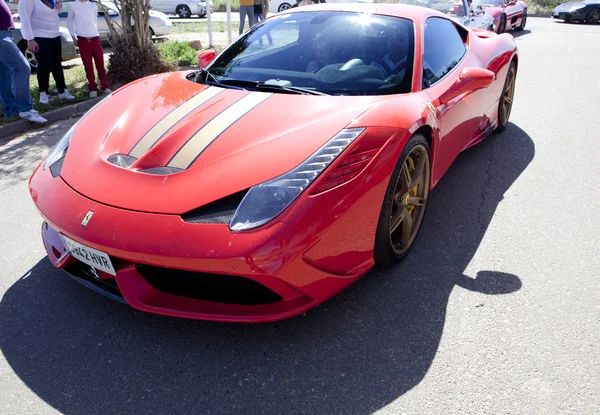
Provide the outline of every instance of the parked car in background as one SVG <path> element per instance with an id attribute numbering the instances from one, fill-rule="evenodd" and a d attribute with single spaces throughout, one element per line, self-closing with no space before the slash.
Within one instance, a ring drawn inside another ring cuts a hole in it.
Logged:
<path id="1" fill-rule="evenodd" d="M 103 2 L 97 2 L 99 5 L 97 20 L 98 29 L 101 41 L 104 42 L 108 40 L 109 29 L 105 17 L 106 12 L 110 20 L 120 23 L 121 18 L 114 3 L 105 1 Z M 151 38 L 168 36 L 171 33 L 172 23 L 168 17 L 163 13 L 151 10 L 149 21 L 149 35 Z M 73 40 L 68 31 L 67 20 L 69 5 L 73 3 L 73 0 L 63 2 L 63 10 L 59 15 L 61 30 L 61 36 L 73 45 Z M 63 55 L 67 52 L 69 56 L 73 55 L 71 49 L 63 43 Z M 13 17 L 16 23 L 19 21 L 19 15 L 14 13 Z"/>
<path id="2" fill-rule="evenodd" d="M 15 28 L 13 32 L 13 38 L 15 43 L 29 62 L 32 73 L 34 73 L 37 69 L 38 64 L 34 54 L 31 50 L 27 48 L 27 42 L 23 37 L 21 31 L 21 23 L 17 21 L 14 22 Z M 79 49 L 74 45 L 73 40 L 67 29 L 60 28 L 60 33 L 62 49 L 62 60 L 65 61 L 77 58 L 79 57 Z"/>
<path id="3" fill-rule="evenodd" d="M 189 18 L 195 15 L 201 17 L 205 17 L 207 13 L 206 0 L 151 0 L 150 4 L 152 9 L 166 14 L 177 15 L 181 18 Z M 214 7 L 211 1 L 210 6 L 210 12 L 213 13 Z"/>
<path id="4" fill-rule="evenodd" d="M 566 22 L 584 22 L 588 24 L 598 24 L 600 21 L 600 0 L 586 0 L 584 1 L 563 3 L 555 8 L 552 13 L 553 18 L 564 20 Z"/>
<path id="5" fill-rule="evenodd" d="M 483 9 L 474 9 L 472 16 L 469 10 L 467 0 L 400 0 L 399 3 L 430 8 L 443 13 L 454 19 L 454 20 L 463 25 L 480 29 L 495 31 L 494 21 L 493 17 Z"/>
<path id="6" fill-rule="evenodd" d="M 18 0 L 5 0 L 5 2 L 9 8 L 10 12 L 14 14 L 14 13 L 18 13 Z"/>
<path id="7" fill-rule="evenodd" d="M 509 30 L 522 30 L 525 28 L 527 17 L 527 9 L 525 3 L 520 0 L 473 0 L 472 8 L 477 9 L 481 9 L 490 14 L 494 20 L 494 24 L 497 29 L 497 33 L 502 33 Z"/>
<path id="8" fill-rule="evenodd" d="M 271 0 L 269 3 L 269 13 L 277 13 L 289 9 L 298 2 L 296 0 Z M 326 0 L 325 3 L 361 3 L 368 4 L 375 2 L 372 0 Z"/>
<path id="9" fill-rule="evenodd" d="M 102 41 L 107 41 L 108 39 L 109 28 L 105 18 L 105 13 L 107 14 L 109 19 L 112 21 L 120 22 L 121 18 L 114 3 L 106 1 L 99 2 L 97 21 L 99 34 Z M 172 26 L 170 19 L 163 13 L 152 10 L 150 11 L 149 26 L 149 36 L 152 38 L 166 36 L 170 34 Z M 68 6 L 74 2 L 72 1 L 65 1 L 63 4 L 63 11 L 59 14 L 61 27 L 67 28 Z"/>

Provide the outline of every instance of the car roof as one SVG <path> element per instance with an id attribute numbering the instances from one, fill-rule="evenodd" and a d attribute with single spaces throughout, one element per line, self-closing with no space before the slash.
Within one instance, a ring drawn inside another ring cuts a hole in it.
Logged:
<path id="1" fill-rule="evenodd" d="M 278 14 L 306 12 L 307 11 L 333 11 L 356 12 L 360 12 L 385 15 L 404 18 L 414 21 L 420 21 L 426 16 L 430 16 L 435 15 L 448 18 L 448 16 L 433 9 L 419 6 L 403 4 L 385 3 L 320 3 L 296 8 L 291 8 Z"/>

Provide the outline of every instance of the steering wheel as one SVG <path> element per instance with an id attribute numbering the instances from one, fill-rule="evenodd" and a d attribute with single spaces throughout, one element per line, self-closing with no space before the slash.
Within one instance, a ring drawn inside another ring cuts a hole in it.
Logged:
<path id="1" fill-rule="evenodd" d="M 389 69 L 388 64 L 384 62 L 382 58 L 376 57 L 372 55 L 362 55 L 357 57 L 363 61 L 365 65 L 369 65 L 371 62 L 375 62 L 383 68 L 385 68 L 385 72 L 383 72 L 384 77 L 388 71 L 389 73 Z"/>

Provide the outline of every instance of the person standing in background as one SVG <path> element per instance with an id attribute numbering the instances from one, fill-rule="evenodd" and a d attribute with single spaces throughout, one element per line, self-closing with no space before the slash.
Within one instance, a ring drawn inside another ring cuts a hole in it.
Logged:
<path id="1" fill-rule="evenodd" d="M 251 27 L 255 24 L 254 5 L 254 0 L 239 0 L 239 13 L 240 17 L 239 34 L 240 35 L 244 32 L 245 18 L 248 15 L 249 27 Z"/>
<path id="2" fill-rule="evenodd" d="M 89 94 L 90 98 L 97 97 L 98 87 L 95 80 L 94 63 L 99 77 L 102 89 L 107 93 L 111 92 L 108 85 L 104 63 L 103 49 L 101 45 L 97 26 L 98 6 L 94 3 L 88 0 L 76 0 L 69 6 L 68 11 L 67 25 L 75 45 L 79 47 L 80 54 L 87 77 Z"/>
<path id="3" fill-rule="evenodd" d="M 14 26 L 13 20 L 8 6 L 4 0 L 0 0 L 0 105 L 6 117 L 11 117 L 16 114 L 23 119 L 38 123 L 44 123 L 48 121 L 39 115 L 33 108 L 33 104 L 30 92 L 30 78 L 31 70 L 29 64 L 19 49 L 14 43 L 12 33 Z"/>
<path id="4" fill-rule="evenodd" d="M 49 104 L 49 82 L 51 72 L 58 90 L 60 99 L 69 100 L 74 100 L 75 98 L 66 87 L 62 65 L 62 48 L 59 27 L 59 18 L 58 14 L 62 8 L 62 0 L 26 0 L 20 0 L 18 7 L 20 19 L 22 25 L 21 30 L 23 38 L 27 40 L 28 48 L 35 53 L 38 64 L 37 73 L 40 95 L 40 103 Z"/>
<path id="5" fill-rule="evenodd" d="M 255 22 L 257 23 L 266 19 L 266 16 L 268 12 L 269 4 L 269 0 L 254 0 L 254 8 Z M 273 40 L 269 31 L 266 35 L 271 46 L 273 44 Z M 262 37 L 259 41 L 259 44 L 262 45 Z"/>

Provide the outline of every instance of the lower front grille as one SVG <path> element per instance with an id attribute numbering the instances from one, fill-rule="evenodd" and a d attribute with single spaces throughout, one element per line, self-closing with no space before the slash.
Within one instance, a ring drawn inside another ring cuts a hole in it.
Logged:
<path id="1" fill-rule="evenodd" d="M 258 282 L 244 277 L 228 275 L 215 274 L 187 271 L 144 265 L 136 265 L 137 270 L 150 285 L 163 293 L 200 300 L 220 303 L 246 305 L 256 305 L 271 304 L 282 300 L 281 296 Z"/>
<path id="2" fill-rule="evenodd" d="M 96 277 L 91 271 L 91 267 L 79 261 L 76 261 L 64 269 L 70 276 L 87 287 L 92 289 L 95 291 L 121 302 L 125 302 L 125 301 L 118 286 L 115 278 L 101 279 Z"/>

